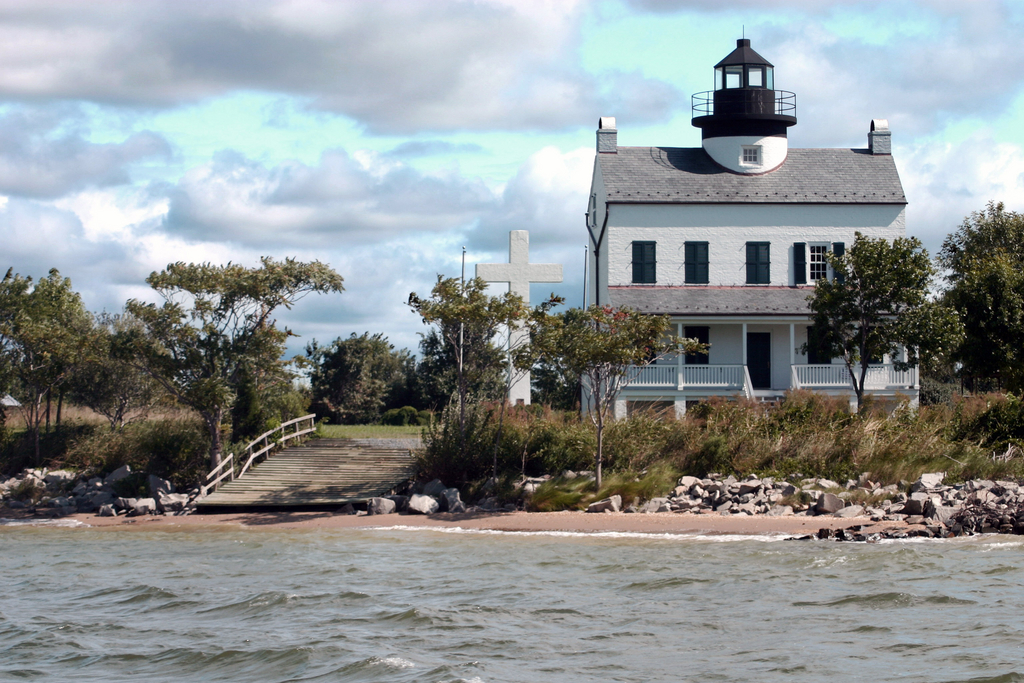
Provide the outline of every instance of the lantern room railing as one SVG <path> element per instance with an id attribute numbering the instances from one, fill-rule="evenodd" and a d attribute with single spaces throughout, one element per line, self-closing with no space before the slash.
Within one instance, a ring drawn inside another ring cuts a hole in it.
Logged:
<path id="1" fill-rule="evenodd" d="M 729 102 L 729 113 L 763 114 L 762 103 L 763 94 L 767 92 L 774 92 L 774 115 L 795 116 L 796 104 L 796 96 L 794 92 L 781 90 L 768 91 L 761 89 L 739 89 L 728 91 L 731 96 L 740 93 L 753 93 L 748 103 L 748 111 L 736 112 L 737 102 Z M 704 116 L 715 115 L 714 94 L 721 91 L 706 91 L 692 94 L 692 106 L 693 118 Z"/>

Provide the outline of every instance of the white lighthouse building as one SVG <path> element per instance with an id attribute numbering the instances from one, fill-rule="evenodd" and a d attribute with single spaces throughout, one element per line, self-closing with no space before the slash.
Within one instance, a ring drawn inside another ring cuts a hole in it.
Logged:
<path id="1" fill-rule="evenodd" d="M 796 124 L 796 94 L 775 88 L 775 68 L 741 39 L 736 49 L 714 67 L 714 91 L 693 95 L 693 125 L 702 130 L 702 147 L 618 147 L 615 118 L 601 117 L 597 133 L 597 150 L 587 220 L 591 243 L 591 301 L 671 316 L 677 334 L 710 343 L 709 353 L 665 359 L 642 370 L 621 395 L 615 414 L 622 416 L 636 408 L 673 406 L 680 415 L 688 403 L 721 394 L 773 400 L 789 389 L 803 388 L 855 398 L 848 372 L 840 360 L 822 357 L 812 346 L 804 353 L 811 318 L 807 299 L 818 279 L 833 277 L 824 256 L 829 252 L 842 253 L 858 231 L 871 238 L 905 237 L 905 196 L 891 152 L 889 124 L 883 119 L 871 120 L 866 149 L 790 149 L 787 130 Z M 871 366 L 866 392 L 887 400 L 903 395 L 916 402 L 918 391 L 917 370 L 897 371 L 888 357 Z"/>

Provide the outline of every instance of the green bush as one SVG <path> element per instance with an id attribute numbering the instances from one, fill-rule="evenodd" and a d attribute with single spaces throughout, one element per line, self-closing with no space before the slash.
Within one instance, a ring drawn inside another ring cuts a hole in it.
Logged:
<path id="1" fill-rule="evenodd" d="M 192 418 L 160 419 L 130 424 L 121 430 L 98 429 L 78 441 L 69 449 L 63 465 L 74 469 L 95 471 L 100 474 L 108 473 L 124 465 L 129 465 L 133 471 L 156 475 L 169 480 L 179 488 L 188 488 L 197 484 L 204 477 L 208 467 L 209 438 L 202 421 Z"/>
<path id="2" fill-rule="evenodd" d="M 385 425 L 396 426 L 422 426 L 430 424 L 430 411 L 417 411 L 417 409 L 411 406 L 403 406 L 405 407 L 391 409 L 384 412 L 381 418 L 381 423 Z M 425 418 L 422 414 L 421 413 L 425 414 Z"/>

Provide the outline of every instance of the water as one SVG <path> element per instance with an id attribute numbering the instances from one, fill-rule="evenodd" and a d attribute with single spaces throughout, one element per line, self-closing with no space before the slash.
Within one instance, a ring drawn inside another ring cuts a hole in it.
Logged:
<path id="1" fill-rule="evenodd" d="M 668 536 L 448 533 L 435 530 L 238 530 L 134 531 L 0 526 L 0 681 L 386 681 L 390 682 L 705 681 L 1024 681 L 1024 571 L 1024 541 L 1006 537 L 868 544 Z"/>

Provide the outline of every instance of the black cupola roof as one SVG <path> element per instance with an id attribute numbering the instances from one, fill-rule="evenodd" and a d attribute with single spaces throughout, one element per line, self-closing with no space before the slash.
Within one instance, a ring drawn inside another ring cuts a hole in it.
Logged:
<path id="1" fill-rule="evenodd" d="M 785 136 L 787 128 L 796 124 L 794 93 L 775 89 L 774 66 L 750 47 L 750 39 L 737 39 L 737 47 L 727 56 L 715 65 L 715 90 L 692 95 L 693 125 L 702 129 L 702 138 L 750 136 Z"/>
<path id="2" fill-rule="evenodd" d="M 737 39 L 737 48 L 714 66 L 717 68 L 729 65 L 762 65 L 772 67 L 774 66 L 750 47 L 750 39 Z"/>

